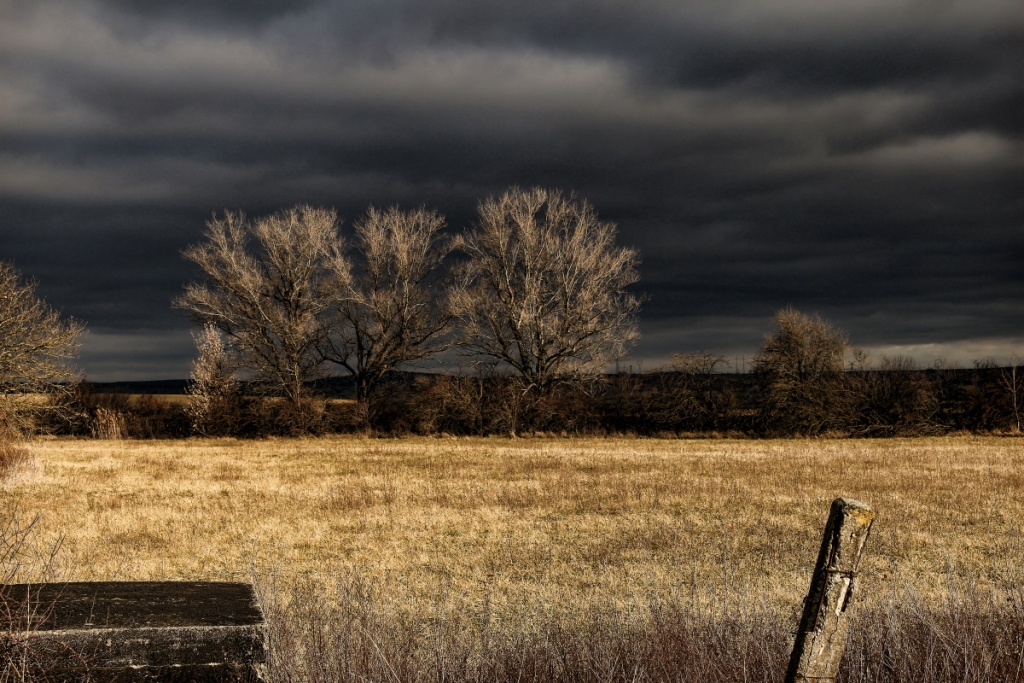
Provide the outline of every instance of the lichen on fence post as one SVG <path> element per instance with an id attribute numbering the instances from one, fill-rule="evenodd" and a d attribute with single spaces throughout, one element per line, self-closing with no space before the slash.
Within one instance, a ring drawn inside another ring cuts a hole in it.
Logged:
<path id="1" fill-rule="evenodd" d="M 874 520 L 875 514 L 868 505 L 851 499 L 838 498 L 833 501 L 800 623 L 786 676 L 786 683 L 831 682 L 835 680 L 847 636 L 850 621 L 848 608 L 851 604 L 860 559 Z"/>

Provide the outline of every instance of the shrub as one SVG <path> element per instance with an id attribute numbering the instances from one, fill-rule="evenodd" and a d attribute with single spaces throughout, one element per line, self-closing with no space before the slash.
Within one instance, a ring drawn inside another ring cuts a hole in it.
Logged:
<path id="1" fill-rule="evenodd" d="M 20 469 L 30 465 L 32 461 L 31 453 L 27 449 L 17 446 L 10 442 L 0 438 L 0 481 L 7 479 Z"/>

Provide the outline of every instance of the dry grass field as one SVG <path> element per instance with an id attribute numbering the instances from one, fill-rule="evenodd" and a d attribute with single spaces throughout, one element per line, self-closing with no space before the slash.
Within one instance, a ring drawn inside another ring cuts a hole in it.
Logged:
<path id="1" fill-rule="evenodd" d="M 944 591 L 950 573 L 995 586 L 1021 570 L 1024 509 L 1024 439 L 946 438 L 866 441 L 732 441 L 503 439 L 312 440 L 136 442 L 129 441 L 55 440 L 34 443 L 35 466 L 15 475 L 0 492 L 4 506 L 42 513 L 41 536 L 64 535 L 64 554 L 76 579 L 229 579 L 247 576 L 253 567 L 293 576 L 325 576 L 353 568 L 411 597 L 432 595 L 440 583 L 473 600 L 489 594 L 492 605 L 527 600 L 555 605 L 585 597 L 626 602 L 639 586 L 668 590 L 692 584 L 726 588 L 752 586 L 768 599 L 791 604 L 801 599 L 831 498 L 844 494 L 870 503 L 879 513 L 864 565 L 865 594 L 876 593 L 889 581 L 909 582 L 925 592 Z"/>
<path id="2" fill-rule="evenodd" d="M 259 581 L 274 611 L 303 595 L 319 606 L 343 605 L 359 596 L 396 623 L 459 623 L 461 628 L 528 634 L 554 622 L 586 630 L 611 613 L 619 624 L 644 623 L 658 604 L 682 605 L 723 615 L 793 614 L 805 592 L 830 501 L 841 494 L 869 502 L 878 514 L 862 567 L 860 594 L 866 609 L 881 608 L 909 591 L 921 605 L 946 604 L 964 589 L 996 601 L 1018 599 L 1024 565 L 1024 439 L 966 437 L 899 440 L 694 441 L 619 439 L 363 439 L 131 441 L 49 440 L 30 444 L 35 464 L 18 469 L 0 488 L 0 505 L 27 515 L 43 514 L 34 540 L 43 548 L 61 535 L 65 576 L 81 580 L 203 579 Z"/>

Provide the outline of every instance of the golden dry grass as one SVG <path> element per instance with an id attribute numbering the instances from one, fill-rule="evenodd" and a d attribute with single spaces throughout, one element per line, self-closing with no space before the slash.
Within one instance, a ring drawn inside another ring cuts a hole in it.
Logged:
<path id="1" fill-rule="evenodd" d="M 634 596 L 710 588 L 718 597 L 758 595 L 775 606 L 795 606 L 804 595 L 830 501 L 841 494 L 869 502 L 879 514 L 862 569 L 862 595 L 872 596 L 894 582 L 909 583 L 928 595 L 944 593 L 950 575 L 993 587 L 1020 578 L 1024 508 L 1024 438 L 956 438 L 895 440 L 699 441 L 616 439 L 430 439 L 374 440 L 327 438 L 302 440 L 194 440 L 171 442 L 51 440 L 30 444 L 38 466 L 0 486 L 0 505 L 44 514 L 38 538 L 42 544 L 61 534 L 72 578 L 82 580 L 237 579 L 270 572 L 286 582 L 310 580 L 327 586 L 352 569 L 409 609 L 487 609 L 499 614 L 520 610 L 570 612 L 584 604 L 630 609 Z"/>

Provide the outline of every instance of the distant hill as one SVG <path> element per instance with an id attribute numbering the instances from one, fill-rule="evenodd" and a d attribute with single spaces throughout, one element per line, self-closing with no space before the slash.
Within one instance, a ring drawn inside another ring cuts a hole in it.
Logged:
<path id="1" fill-rule="evenodd" d="M 90 387 L 97 393 L 106 394 L 141 394 L 178 395 L 187 394 L 188 379 L 167 379 L 164 380 L 126 381 L 116 382 L 89 382 Z M 323 396 L 341 398 L 350 398 L 355 396 L 355 388 L 354 381 L 349 377 L 325 377 L 313 383 L 317 393 Z"/>
<path id="2" fill-rule="evenodd" d="M 169 379 L 165 380 L 128 381 L 116 382 L 89 382 L 90 387 L 97 393 L 120 394 L 185 394 L 188 380 L 184 379 Z"/>

